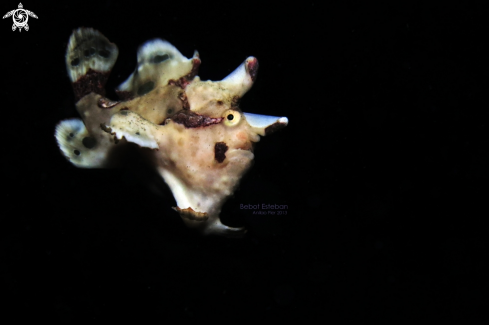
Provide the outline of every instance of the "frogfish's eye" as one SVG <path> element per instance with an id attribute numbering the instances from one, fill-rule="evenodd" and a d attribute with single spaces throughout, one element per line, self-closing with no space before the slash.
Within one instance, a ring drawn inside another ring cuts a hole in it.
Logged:
<path id="1" fill-rule="evenodd" d="M 227 110 L 223 113 L 222 117 L 224 118 L 224 124 L 227 126 L 234 126 L 238 124 L 241 118 L 241 114 L 238 111 L 234 110 Z"/>

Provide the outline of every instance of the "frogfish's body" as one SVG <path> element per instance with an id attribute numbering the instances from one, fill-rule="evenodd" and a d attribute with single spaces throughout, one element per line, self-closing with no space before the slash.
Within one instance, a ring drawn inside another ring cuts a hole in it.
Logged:
<path id="1" fill-rule="evenodd" d="M 197 74 L 201 59 L 196 51 L 191 59 L 185 57 L 169 43 L 158 39 L 147 42 L 138 50 L 137 67 L 133 74 L 115 90 L 121 99 L 116 101 L 105 98 L 105 84 L 118 55 L 118 48 L 97 31 L 90 28 L 80 28 L 71 35 L 66 55 L 66 64 L 77 101 L 76 106 L 81 118 L 62 121 L 57 125 L 55 134 L 59 147 L 67 159 L 77 167 L 92 168 L 112 167 L 118 149 L 133 143 L 146 150 L 154 167 L 171 189 L 177 204 L 175 208 L 188 226 L 197 228 L 206 234 L 218 234 L 226 236 L 242 236 L 246 229 L 227 227 L 220 222 L 219 214 L 224 201 L 232 194 L 244 173 L 248 170 L 254 158 L 253 145 L 259 138 L 287 125 L 287 118 L 244 113 L 238 106 L 239 100 L 251 87 L 256 77 L 258 66 L 257 58 L 249 57 L 233 72 L 221 81 L 201 81 Z"/>

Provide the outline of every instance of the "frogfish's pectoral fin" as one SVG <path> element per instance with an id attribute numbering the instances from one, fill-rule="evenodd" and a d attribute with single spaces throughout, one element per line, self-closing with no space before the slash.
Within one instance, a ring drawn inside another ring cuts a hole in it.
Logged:
<path id="1" fill-rule="evenodd" d="M 118 55 L 118 48 L 99 32 L 91 28 L 80 28 L 73 31 L 68 44 L 66 55 L 66 64 L 70 79 L 71 79 L 76 101 L 93 92 L 105 96 L 105 85 L 111 70 L 115 63 Z"/>
<path id="2" fill-rule="evenodd" d="M 153 149 L 158 149 L 159 147 L 154 133 L 156 129 L 155 125 L 141 117 L 140 115 L 128 110 L 121 110 L 111 118 L 110 122 L 106 127 L 106 131 L 114 135 L 118 139 L 125 138 L 128 142 L 132 142 L 139 145 L 141 147 L 145 147 Z"/>
<path id="3" fill-rule="evenodd" d="M 97 138 L 90 135 L 82 121 L 79 119 L 71 119 L 60 122 L 56 127 L 55 136 L 59 147 L 64 156 L 77 167 L 88 168 L 93 168 L 104 167 L 105 161 L 106 161 L 107 151 L 104 145 Z"/>
<path id="4" fill-rule="evenodd" d="M 12 31 L 15 31 L 16 30 L 16 26 L 14 23 L 12 26 Z M 19 28 L 19 30 L 20 30 L 20 29 Z"/>

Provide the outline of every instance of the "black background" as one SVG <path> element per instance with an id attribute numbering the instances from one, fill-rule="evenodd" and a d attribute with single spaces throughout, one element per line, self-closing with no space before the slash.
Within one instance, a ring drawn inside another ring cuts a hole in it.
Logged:
<path id="1" fill-rule="evenodd" d="M 428 4 L 424 1 L 389 4 L 354 2 L 326 6 L 315 1 L 269 4 L 218 2 L 135 2 L 123 5 L 113 1 L 82 1 L 59 6 L 23 1 L 24 8 L 33 11 L 39 18 L 29 18 L 30 31 L 11 32 L 12 18 L 1 20 L 1 34 L 2 196 L 0 259 L 1 293 L 10 302 L 1 306 L 18 319 L 77 321 L 112 321 L 120 319 L 191 322 L 207 320 L 246 321 L 308 321 L 315 319 L 333 322 L 383 322 L 406 324 L 421 320 L 465 323 L 486 318 L 487 305 L 481 297 L 487 296 L 484 265 L 487 258 L 486 195 L 488 151 L 486 87 L 487 53 L 487 20 L 482 8 L 462 3 Z M 73 167 L 61 156 L 54 138 L 54 128 L 60 120 L 78 116 L 64 64 L 65 49 L 72 30 L 81 26 L 97 28 L 120 48 L 119 57 L 108 84 L 108 95 L 116 98 L 112 89 L 125 80 L 135 67 L 137 46 L 154 37 L 167 39 L 189 58 L 197 48 L 203 61 L 199 73 L 202 79 L 221 80 L 251 54 L 261 62 L 257 82 L 241 103 L 242 111 L 290 118 L 287 128 L 260 140 L 255 149 L 255 163 L 221 213 L 223 222 L 234 226 L 245 225 L 249 230 L 244 239 L 203 237 L 188 230 L 171 207 L 176 203 L 163 181 L 143 169 L 136 160 L 128 170 L 84 170 Z M 287 216 L 258 216 L 239 208 L 240 204 L 288 204 Z M 18 3 L 6 1 L 1 6 L 4 13 L 16 8 Z"/>

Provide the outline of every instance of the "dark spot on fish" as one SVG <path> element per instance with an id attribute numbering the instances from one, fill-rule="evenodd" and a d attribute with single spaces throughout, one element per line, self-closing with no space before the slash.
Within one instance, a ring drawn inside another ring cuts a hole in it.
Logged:
<path id="1" fill-rule="evenodd" d="M 167 54 L 164 54 L 160 55 L 155 55 L 152 59 L 152 63 L 156 63 L 154 64 L 160 63 L 169 59 L 171 57 Z"/>
<path id="2" fill-rule="evenodd" d="M 223 105 L 223 101 L 220 100 L 218 101 L 217 102 L 218 105 Z"/>
<path id="3" fill-rule="evenodd" d="M 128 109 L 121 109 L 120 114 L 126 116 L 128 115 Z"/>
<path id="4" fill-rule="evenodd" d="M 172 108 L 168 108 L 167 113 L 169 115 L 171 115 L 174 111 L 174 109 Z"/>
<path id="5" fill-rule="evenodd" d="M 74 137 L 74 133 L 70 133 L 69 135 L 70 137 Z"/>
<path id="6" fill-rule="evenodd" d="M 80 61 L 80 59 L 78 58 L 76 58 L 71 61 L 71 66 L 72 66 L 74 67 L 79 65 Z"/>
<path id="7" fill-rule="evenodd" d="M 75 149 L 74 152 L 75 155 L 79 156 L 81 154 L 80 151 Z"/>
<path id="8" fill-rule="evenodd" d="M 136 132 L 136 135 L 140 135 L 140 133 L 138 132 Z"/>
<path id="9" fill-rule="evenodd" d="M 94 55 L 96 51 L 95 48 L 91 47 L 91 48 L 84 50 L 84 56 L 88 58 L 89 57 L 93 56 Z"/>
<path id="10" fill-rule="evenodd" d="M 216 142 L 215 145 L 214 152 L 215 150 L 215 158 L 217 162 L 222 163 L 225 159 L 226 158 L 225 154 L 228 149 L 228 147 L 225 142 Z"/>
<path id="11" fill-rule="evenodd" d="M 104 58 L 108 58 L 110 55 L 110 51 L 109 51 L 105 49 L 102 49 L 98 51 L 98 53 L 100 56 Z"/>
<path id="12" fill-rule="evenodd" d="M 139 87 L 138 90 L 138 95 L 140 96 L 144 95 L 148 93 L 154 89 L 155 84 L 153 81 L 149 81 Z"/>
<path id="13" fill-rule="evenodd" d="M 91 137 L 84 137 L 82 141 L 83 145 L 87 148 L 89 149 L 93 148 L 96 144 L 96 142 L 95 138 Z"/>

